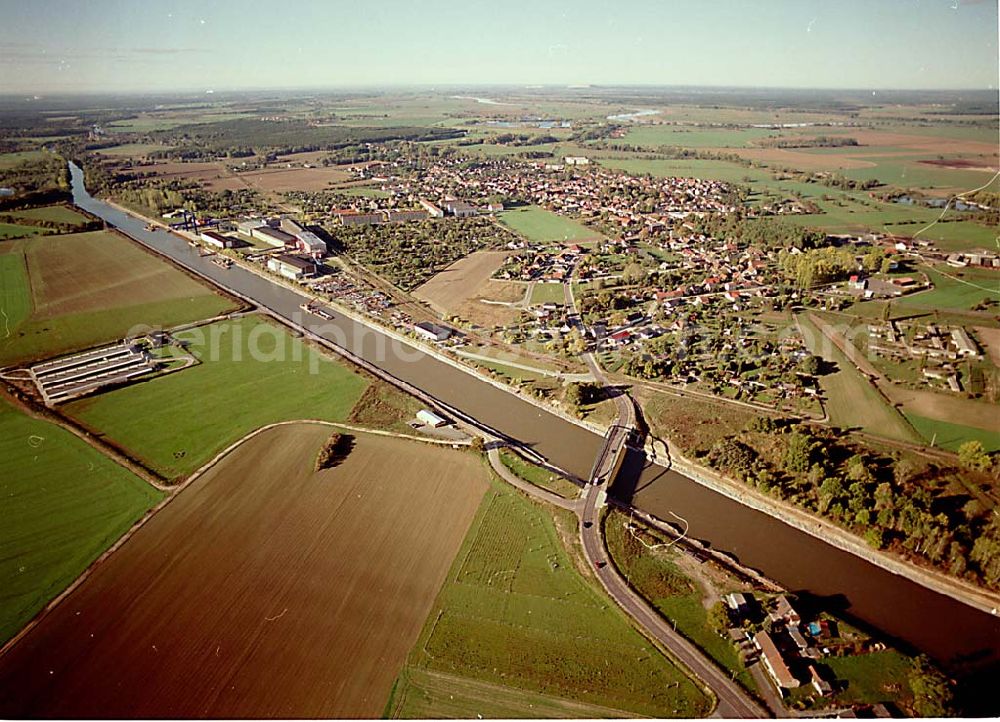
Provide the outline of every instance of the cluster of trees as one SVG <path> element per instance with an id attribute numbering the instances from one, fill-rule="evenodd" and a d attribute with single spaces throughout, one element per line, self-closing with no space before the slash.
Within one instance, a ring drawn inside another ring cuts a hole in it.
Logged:
<path id="1" fill-rule="evenodd" d="M 806 427 L 764 417 L 755 418 L 741 434 L 720 438 L 702 457 L 713 467 L 768 493 L 787 500 L 830 519 L 862 536 L 873 548 L 888 548 L 924 561 L 957 576 L 978 580 L 993 588 L 1000 588 L 1000 519 L 976 499 L 950 493 L 930 491 L 938 488 L 936 480 L 962 471 L 928 463 L 920 464 L 911 457 L 874 455 L 828 432 L 816 432 Z M 960 456 L 962 465 L 978 474 L 995 473 L 994 459 L 976 442 L 968 443 Z"/>
<path id="2" fill-rule="evenodd" d="M 918 716 L 927 718 L 938 717 L 950 717 L 956 714 L 954 706 L 954 693 L 952 683 L 933 663 L 927 656 L 921 655 L 914 659 L 908 676 L 908 680 L 913 696 L 913 707 Z"/>
<path id="3" fill-rule="evenodd" d="M 840 136 L 817 136 L 812 138 L 798 137 L 790 137 L 764 138 L 756 144 L 764 147 L 781 148 L 803 148 L 826 147 L 851 147 L 860 145 L 856 138 Z"/>
<path id="4" fill-rule="evenodd" d="M 267 121 L 256 118 L 241 118 L 227 121 L 186 125 L 150 134 L 153 140 L 176 147 L 161 152 L 164 157 L 178 158 L 231 157 L 269 153 L 286 154 L 324 150 L 331 150 L 364 144 L 375 144 L 398 140 L 423 141 L 460 137 L 464 132 L 449 128 L 425 127 L 397 127 L 371 128 L 333 125 L 325 126 L 314 125 L 304 120 Z"/>
<path id="5" fill-rule="evenodd" d="M 446 266 L 477 250 L 499 248 L 518 239 L 516 235 L 485 217 L 430 219 L 415 222 L 337 227 L 330 233 L 355 259 L 371 268 L 401 289 L 411 290 L 426 281 Z"/>
<path id="6" fill-rule="evenodd" d="M 491 144 L 517 147 L 550 144 L 560 142 L 558 138 L 549 134 L 540 134 L 536 135 L 521 133 L 517 134 L 511 133 L 502 133 L 490 137 L 483 141 Z"/>
<path id="7" fill-rule="evenodd" d="M 0 208 L 7 208 L 23 205 L 36 205 L 61 200 L 68 198 L 69 178 L 66 162 L 61 156 L 47 154 L 42 157 L 23 161 L 9 168 L 0 170 L 0 187 L 8 188 L 14 191 L 12 196 L 1 198 Z"/>
<path id="8" fill-rule="evenodd" d="M 97 230 L 103 227 L 103 222 L 98 220 L 83 220 L 78 223 L 71 223 L 39 218 L 27 218 L 0 212 L 0 223 L 5 223 L 49 229 L 62 233 L 74 233 Z"/>
<path id="9" fill-rule="evenodd" d="M 857 263 L 851 250 L 832 247 L 811 249 L 800 253 L 794 253 L 783 251 L 779 254 L 779 263 L 783 273 L 800 287 L 806 289 L 818 283 L 823 283 L 842 279 L 857 270 Z"/>
<path id="10" fill-rule="evenodd" d="M 314 467 L 316 471 L 334 467 L 343 462 L 353 449 L 355 442 L 355 438 L 348 434 L 334 432 L 324 444 L 318 452 Z"/>
<path id="11" fill-rule="evenodd" d="M 546 348 L 550 353 L 568 356 L 577 356 L 583 353 L 586 349 L 586 341 L 581 333 L 577 328 L 572 328 L 570 332 L 552 340 L 546 344 Z"/>
<path id="12" fill-rule="evenodd" d="M 805 228 L 780 218 L 769 217 L 761 218 L 747 218 L 738 213 L 721 215 L 713 214 L 696 221 L 695 231 L 717 238 L 730 240 L 761 248 L 795 248 L 800 250 L 818 248 L 825 240 L 825 232 Z"/>
<path id="13" fill-rule="evenodd" d="M 563 398 L 565 403 L 578 415 L 580 415 L 584 406 L 596 403 L 601 400 L 601 387 L 595 383 L 589 382 L 572 382 L 566 386 Z"/>
<path id="14" fill-rule="evenodd" d="M 880 186 L 883 184 L 876 179 L 858 180 L 848 178 L 840 174 L 834 173 L 824 173 L 822 174 L 814 174 L 809 177 L 807 182 L 812 182 L 846 191 L 863 190 L 869 190 Z"/>
<path id="15" fill-rule="evenodd" d="M 648 354 L 625 355 L 621 368 L 621 372 L 631 377 L 652 380 L 665 378 L 671 373 L 672 363 L 666 359 Z"/>

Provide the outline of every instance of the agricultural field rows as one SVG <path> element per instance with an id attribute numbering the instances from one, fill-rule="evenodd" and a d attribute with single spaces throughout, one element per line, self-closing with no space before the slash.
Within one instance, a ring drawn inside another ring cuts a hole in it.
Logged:
<path id="1" fill-rule="evenodd" d="M 9 322 L 7 341 L 0 348 L 0 363 L 12 363 L 56 354 L 120 338 L 138 327 L 170 326 L 211 317 L 234 309 L 236 304 L 114 232 L 93 232 L 18 240 L 0 245 L 0 255 L 6 268 L 15 269 L 20 263 L 28 274 L 5 290 L 14 308 L 31 308 L 31 313 L 15 324 Z"/>
<path id="2" fill-rule="evenodd" d="M 411 717 L 418 711 L 435 718 L 452 704 L 446 695 L 425 686 L 411 690 L 412 680 L 428 673 L 448 675 L 589 705 L 599 705 L 638 715 L 679 716 L 705 714 L 709 700 L 670 662 L 631 626 L 577 569 L 574 550 L 564 547 L 566 518 L 556 523 L 546 512 L 507 487 L 494 485 L 486 498 L 438 598 L 386 711 L 394 717 Z M 486 700 L 477 712 L 488 718 L 510 709 L 503 694 L 495 707 Z"/>
<path id="3" fill-rule="evenodd" d="M 380 715 L 395 678 L 418 634 L 487 486 L 485 469 L 474 455 L 422 443 L 367 435 L 355 435 L 351 451 L 339 465 L 316 473 L 313 460 L 331 429 L 319 425 L 299 424 L 270 429 L 245 443 L 165 506 L 0 662 L 0 715 L 7 717 L 212 717 L 371 718 Z"/>
<path id="4" fill-rule="evenodd" d="M 4 523 L 0 525 L 0 587 L 0 646 L 13 636 L 39 611 L 73 581 L 98 557 L 164 496 L 160 492 L 77 437 L 50 422 L 34 419 L 0 398 L 0 495 L 3 499 Z"/>

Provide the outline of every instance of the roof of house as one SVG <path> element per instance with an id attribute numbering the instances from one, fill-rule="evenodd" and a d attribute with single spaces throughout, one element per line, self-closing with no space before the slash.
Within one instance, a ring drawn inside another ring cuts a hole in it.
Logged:
<path id="1" fill-rule="evenodd" d="M 770 635 L 766 632 L 762 631 L 756 634 L 754 638 L 754 642 L 768 662 L 778 683 L 783 687 L 789 688 L 798 686 L 798 682 L 788 668 L 783 658 Z"/>

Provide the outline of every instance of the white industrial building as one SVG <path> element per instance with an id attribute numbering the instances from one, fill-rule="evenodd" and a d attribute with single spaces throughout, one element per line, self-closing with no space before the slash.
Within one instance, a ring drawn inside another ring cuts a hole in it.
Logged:
<path id="1" fill-rule="evenodd" d="M 267 268 L 271 271 L 289 279 L 296 280 L 317 275 L 317 266 L 314 260 L 284 254 L 269 258 L 267 262 Z"/>

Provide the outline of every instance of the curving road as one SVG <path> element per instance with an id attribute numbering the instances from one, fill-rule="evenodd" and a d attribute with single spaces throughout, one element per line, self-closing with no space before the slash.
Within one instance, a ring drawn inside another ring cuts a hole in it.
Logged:
<path id="1" fill-rule="evenodd" d="M 944 660 L 956 658 L 990 660 L 999 656 L 1000 620 L 830 546 L 827 542 L 750 509 L 676 473 L 657 467 L 648 470 L 640 507 L 659 516 L 665 509 L 659 497 L 667 493 L 666 509 L 680 509 L 698 530 L 699 537 L 738 555 L 746 563 L 762 570 L 789 588 L 824 595 L 843 595 L 855 617 Z M 304 317 L 298 306 L 308 299 L 305 295 L 236 265 L 227 271 L 201 257 L 181 239 L 164 231 L 147 232 L 143 222 L 90 197 L 84 189 L 80 169 L 72 165 L 74 202 L 119 227 L 131 237 L 199 275 L 254 300 L 259 306 L 353 353 L 433 397 L 464 409 L 485 426 L 514 435 L 524 448 L 538 452 L 556 466 L 580 478 L 587 478 L 602 441 L 600 436 L 532 404 L 510 392 L 496 389 L 474 374 L 461 371 L 437 357 L 340 314 L 329 323 Z M 935 625 L 925 625 L 928 618 L 936 619 Z"/>
<path id="2" fill-rule="evenodd" d="M 608 594 L 651 636 L 665 648 L 716 695 L 718 702 L 714 715 L 726 718 L 755 718 L 770 716 L 699 649 L 681 635 L 654 609 L 628 585 L 609 558 L 603 540 L 601 514 L 605 499 L 605 487 L 611 484 L 619 455 L 625 453 L 631 435 L 636 428 L 637 415 L 634 402 L 627 393 L 614 396 L 618 414 L 617 422 L 610 430 L 594 468 L 590 484 L 585 488 L 582 508 L 579 512 L 581 537 L 584 553 L 595 574 Z M 570 283 L 565 283 L 564 294 L 572 325 L 583 332 L 584 328 L 578 312 Z M 582 355 L 596 382 L 609 389 L 610 384 L 593 354 L 589 350 Z"/>

